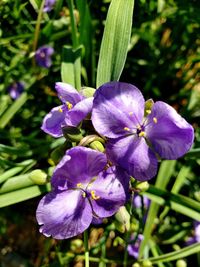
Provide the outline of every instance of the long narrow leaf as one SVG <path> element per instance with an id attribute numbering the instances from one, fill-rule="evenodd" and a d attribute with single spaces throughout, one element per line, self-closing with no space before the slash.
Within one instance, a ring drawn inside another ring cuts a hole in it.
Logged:
<path id="1" fill-rule="evenodd" d="M 97 70 L 97 88 L 104 83 L 111 81 L 119 80 L 121 74 L 124 66 L 127 55 L 128 47 L 130 40 L 132 24 L 132 20 L 134 5 L 134 0 L 126 0 L 125 2 L 120 0 L 112 0 L 108 12 L 104 32 L 100 50 L 100 54 L 99 59 Z"/>

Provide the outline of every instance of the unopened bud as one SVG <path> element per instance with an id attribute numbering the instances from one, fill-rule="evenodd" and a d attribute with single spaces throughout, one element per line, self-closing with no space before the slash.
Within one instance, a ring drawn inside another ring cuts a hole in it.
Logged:
<path id="1" fill-rule="evenodd" d="M 140 264 L 136 262 L 136 263 L 133 264 L 132 267 L 141 267 L 141 265 Z"/>
<path id="2" fill-rule="evenodd" d="M 83 95 L 87 98 L 92 97 L 94 95 L 95 91 L 95 89 L 91 87 L 83 87 L 81 91 L 82 95 Z"/>
<path id="3" fill-rule="evenodd" d="M 137 189 L 143 192 L 147 190 L 148 190 L 149 186 L 149 184 L 146 180 L 145 182 L 140 182 L 136 184 L 136 189 Z"/>
<path id="4" fill-rule="evenodd" d="M 36 184 L 38 185 L 42 185 L 46 183 L 47 179 L 47 174 L 43 171 L 39 169 L 37 169 L 33 171 L 29 174 L 30 179 Z"/>
<path id="5" fill-rule="evenodd" d="M 93 149 L 97 150 L 101 152 L 104 152 L 105 149 L 103 145 L 100 141 L 94 141 L 90 143 L 90 147 Z"/>
<path id="6" fill-rule="evenodd" d="M 176 267 L 187 267 L 187 264 L 185 260 L 181 259 L 176 262 Z"/>
<path id="7" fill-rule="evenodd" d="M 73 252 L 77 252 L 75 251 L 82 249 L 83 243 L 84 242 L 80 239 L 74 239 L 76 240 L 72 240 L 71 243 L 70 247 Z"/>
<path id="8" fill-rule="evenodd" d="M 152 261 L 146 260 L 145 259 L 142 263 L 142 267 L 152 267 L 153 266 L 151 262 Z"/>
<path id="9" fill-rule="evenodd" d="M 115 217 L 117 221 L 116 227 L 117 227 L 120 232 L 124 232 L 129 230 L 130 228 L 130 215 L 127 210 L 125 206 L 121 206 L 123 207 L 120 207 L 118 211 L 115 215 Z"/>
<path id="10" fill-rule="evenodd" d="M 79 128 L 71 126 L 65 126 L 67 127 L 63 127 L 62 129 L 64 137 L 69 140 L 73 142 L 80 142 L 80 141 L 83 137 L 81 132 Z"/>

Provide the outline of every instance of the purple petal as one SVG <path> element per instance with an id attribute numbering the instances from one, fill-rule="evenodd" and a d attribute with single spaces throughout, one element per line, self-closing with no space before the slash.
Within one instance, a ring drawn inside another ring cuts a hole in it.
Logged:
<path id="1" fill-rule="evenodd" d="M 108 144 L 106 150 L 108 157 L 113 163 L 118 165 L 125 169 L 128 173 L 136 179 L 142 181 L 148 180 L 156 175 L 157 167 L 157 160 L 155 155 L 146 143 L 145 139 L 142 137 L 138 138 L 137 136 L 131 136 L 133 135 L 125 137 L 116 139 L 112 139 L 108 141 Z"/>
<path id="2" fill-rule="evenodd" d="M 139 255 L 139 250 L 141 242 L 143 239 L 144 238 L 143 235 L 139 234 L 137 239 L 135 243 L 133 244 L 129 244 L 127 248 L 129 255 L 130 255 L 136 258 L 137 259 Z M 133 241 L 134 239 L 134 235 L 132 239 Z"/>
<path id="3" fill-rule="evenodd" d="M 67 125 L 72 126 L 76 126 L 91 112 L 93 103 L 93 97 L 82 100 L 78 103 L 70 110 L 69 110 L 65 119 L 66 126 Z"/>
<path id="4" fill-rule="evenodd" d="M 92 212 L 91 207 L 87 199 L 83 197 L 81 191 L 70 190 L 64 192 L 58 193 L 52 192 L 43 197 L 38 206 L 36 213 L 36 217 L 39 224 L 43 226 L 40 227 L 40 232 L 47 236 L 51 236 L 56 239 L 63 239 L 70 238 L 84 232 L 84 230 L 88 228 L 92 220 Z"/>
<path id="5" fill-rule="evenodd" d="M 164 102 L 158 101 L 153 106 L 151 114 L 148 117 L 148 126 L 145 128 L 147 136 L 156 152 L 162 157 L 166 159 L 176 159 L 184 155 L 191 147 L 193 143 L 194 135 L 194 131 L 192 126 L 184 119 L 170 106 Z M 157 123 L 154 122 L 155 118 Z"/>
<path id="6" fill-rule="evenodd" d="M 111 216 L 115 213 L 116 213 L 120 206 L 124 205 L 127 199 L 129 184 L 129 176 L 124 172 L 118 169 L 115 169 L 115 167 L 112 167 L 100 173 L 97 178 L 92 184 L 88 186 L 90 192 L 94 192 L 97 198 L 96 200 L 92 198 L 91 199 L 93 210 L 95 214 L 102 218 L 106 217 Z"/>
<path id="7" fill-rule="evenodd" d="M 102 171 L 106 165 L 107 161 L 105 154 L 86 147 L 77 146 L 68 150 L 58 166 L 55 168 L 53 176 L 51 180 L 54 187 L 63 186 L 63 180 L 65 179 L 71 183 L 71 186 L 76 186 L 79 182 L 86 186 L 90 182 L 92 178 L 98 175 L 98 173 Z"/>
<path id="8" fill-rule="evenodd" d="M 96 91 L 94 98 L 94 102 L 92 114 L 92 121 L 95 128 L 99 133 L 107 137 L 116 138 L 127 134 L 123 128 L 136 128 L 136 125 L 142 122 L 142 120 L 144 113 L 144 99 L 140 91 L 136 87 L 132 85 L 127 83 L 115 82 L 111 82 L 103 85 Z"/>
<path id="9" fill-rule="evenodd" d="M 74 87 L 69 84 L 61 82 L 57 82 L 55 85 L 55 88 L 58 94 L 58 96 L 63 103 L 63 104 L 67 104 L 65 103 L 68 102 L 73 106 L 77 103 L 81 101 L 81 100 L 85 98 L 80 94 L 78 92 Z"/>
<path id="10" fill-rule="evenodd" d="M 54 49 L 52 47 L 48 46 L 43 46 L 39 48 L 38 48 L 36 52 L 35 53 L 35 59 L 38 65 L 45 68 L 49 68 L 52 64 L 51 57 L 54 52 Z"/>
<path id="11" fill-rule="evenodd" d="M 65 117 L 66 113 L 66 109 L 64 105 L 53 108 L 45 117 L 44 117 L 41 129 L 48 134 L 49 134 L 52 136 L 57 138 L 62 136 L 63 135 L 62 130 L 62 125 L 64 122 Z"/>

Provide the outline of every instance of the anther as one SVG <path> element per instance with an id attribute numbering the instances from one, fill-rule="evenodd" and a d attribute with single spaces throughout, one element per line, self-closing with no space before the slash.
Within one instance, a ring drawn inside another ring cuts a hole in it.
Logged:
<path id="1" fill-rule="evenodd" d="M 68 101 L 66 101 L 66 104 L 68 108 L 68 110 L 72 109 L 73 105 Z"/>
<path id="2" fill-rule="evenodd" d="M 94 190 L 93 190 L 89 193 L 91 193 L 91 196 L 93 200 L 97 200 L 101 198 L 98 196 L 97 197 Z"/>
<path id="3" fill-rule="evenodd" d="M 139 137 L 146 137 L 146 133 L 143 131 L 142 130 L 139 134 Z"/>
<path id="4" fill-rule="evenodd" d="M 154 117 L 153 120 L 154 123 L 156 124 L 158 122 L 156 117 Z"/>
<path id="5" fill-rule="evenodd" d="M 130 128 L 126 127 L 124 127 L 125 132 L 126 131 L 130 131 Z"/>
<path id="6" fill-rule="evenodd" d="M 82 195 L 85 199 L 86 196 L 86 193 L 84 192 L 83 191 Z"/>
<path id="7" fill-rule="evenodd" d="M 77 187 L 80 188 L 82 185 L 82 183 L 77 183 Z"/>
<path id="8" fill-rule="evenodd" d="M 63 112 L 62 108 L 59 108 L 59 112 L 62 113 Z"/>
<path id="9" fill-rule="evenodd" d="M 132 116 L 133 114 L 133 112 L 129 112 L 129 115 Z"/>
<path id="10" fill-rule="evenodd" d="M 149 110 L 146 110 L 147 115 L 148 114 L 151 114 L 151 110 L 147 109 Z"/>

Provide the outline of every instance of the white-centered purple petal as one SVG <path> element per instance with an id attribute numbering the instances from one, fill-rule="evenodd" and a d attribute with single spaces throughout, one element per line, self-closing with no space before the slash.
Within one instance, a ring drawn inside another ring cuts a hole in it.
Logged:
<path id="1" fill-rule="evenodd" d="M 64 105 L 53 108 L 44 118 L 41 128 L 41 129 L 48 134 L 49 134 L 56 138 L 60 137 L 63 135 L 62 130 L 62 125 L 63 125 L 66 114 L 66 109 Z"/>
<path id="2" fill-rule="evenodd" d="M 77 235 L 81 233 L 88 228 L 92 220 L 92 211 L 88 199 L 82 196 L 81 190 L 71 190 L 59 193 L 52 192 L 43 197 L 38 206 L 36 213 L 36 218 L 40 226 L 40 232 L 47 236 L 51 236 L 56 239 L 63 239 L 70 238 Z"/>
<path id="3" fill-rule="evenodd" d="M 111 167 L 105 171 L 101 172 L 93 183 L 88 187 L 90 191 L 94 191 L 98 199 L 91 199 L 91 203 L 93 208 L 93 211 L 100 217 L 106 217 L 111 216 L 115 213 L 116 213 L 120 206 L 124 205 L 127 199 L 128 190 L 129 186 L 129 176 L 123 171 L 115 168 L 115 167 Z"/>
<path id="4" fill-rule="evenodd" d="M 132 85 L 127 83 L 117 82 L 111 82 L 103 85 L 97 90 L 94 96 L 93 108 L 92 115 L 92 122 L 97 132 L 107 137 L 112 138 L 116 138 L 122 136 L 128 133 L 123 129 L 125 128 L 136 129 L 136 126 L 141 123 L 143 118 L 144 112 L 144 99 L 140 91 L 136 87 Z"/>
<path id="5" fill-rule="evenodd" d="M 131 135 L 129 136 L 123 137 L 116 139 L 110 139 L 107 144 L 106 151 L 109 159 L 115 164 L 120 166 L 125 169 L 128 173 L 136 179 L 142 181 L 148 180 L 155 176 L 157 171 L 157 159 L 155 155 L 152 151 L 148 146 L 144 138 Z"/>
<path id="6" fill-rule="evenodd" d="M 58 94 L 59 99 L 64 103 L 62 104 L 66 104 L 66 102 L 70 102 L 68 103 L 72 104 L 72 107 L 79 102 L 85 98 L 80 94 L 78 92 L 74 87 L 69 84 L 61 82 L 57 82 L 55 85 L 55 88 Z"/>
<path id="7" fill-rule="evenodd" d="M 145 130 L 147 137 L 151 143 L 155 151 L 162 157 L 166 159 L 176 159 L 184 155 L 191 147 L 193 142 L 194 136 L 194 131 L 192 126 L 183 118 L 170 106 L 164 102 L 158 101 L 153 106 L 151 113 L 148 117 L 148 124 L 145 128 Z"/>
<path id="8" fill-rule="evenodd" d="M 55 168 L 51 182 L 55 189 L 59 185 L 64 186 L 64 179 L 75 186 L 79 183 L 86 184 L 90 182 L 92 178 L 96 176 L 105 168 L 107 161 L 105 154 L 95 150 L 90 149 L 85 147 L 78 146 L 68 150 L 58 166 Z"/>
<path id="9" fill-rule="evenodd" d="M 72 126 L 76 126 L 91 112 L 93 103 L 93 97 L 89 97 L 91 98 L 87 98 L 79 102 L 70 110 L 68 112 L 66 115 L 65 121 L 66 125 Z"/>

